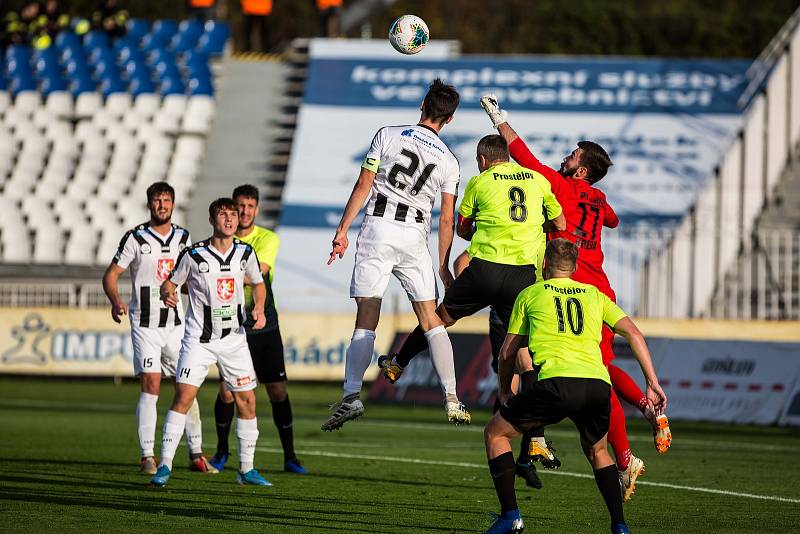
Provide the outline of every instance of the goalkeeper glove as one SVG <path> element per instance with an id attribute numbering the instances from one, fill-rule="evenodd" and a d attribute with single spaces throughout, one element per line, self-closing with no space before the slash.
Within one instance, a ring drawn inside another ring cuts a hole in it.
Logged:
<path id="1" fill-rule="evenodd" d="M 508 115 L 506 111 L 500 109 L 497 96 L 493 94 L 482 95 L 480 99 L 480 104 L 487 114 L 492 122 L 495 129 L 501 124 L 508 121 L 506 120 Z"/>

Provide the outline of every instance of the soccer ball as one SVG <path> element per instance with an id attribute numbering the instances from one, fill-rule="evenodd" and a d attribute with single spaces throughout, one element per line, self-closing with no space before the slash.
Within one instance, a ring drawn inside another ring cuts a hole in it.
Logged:
<path id="1" fill-rule="evenodd" d="M 414 15 L 403 15 L 394 21 L 390 27 L 389 34 L 389 40 L 392 46 L 399 52 L 406 55 L 415 54 L 421 51 L 427 45 L 429 38 L 429 31 L 425 22 L 420 18 Z"/>

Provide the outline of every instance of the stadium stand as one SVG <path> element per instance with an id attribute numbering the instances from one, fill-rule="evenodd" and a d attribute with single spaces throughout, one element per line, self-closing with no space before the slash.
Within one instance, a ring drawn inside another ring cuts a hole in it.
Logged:
<path id="1" fill-rule="evenodd" d="M 227 24 L 215 22 L 160 20 L 151 25 L 145 20 L 128 20 L 126 35 L 113 40 L 102 31 L 92 31 L 81 37 L 69 30 L 60 31 L 50 47 L 39 49 L 24 45 L 11 45 L 2 51 L 0 86 L 0 264 L 105 265 L 110 259 L 124 230 L 147 218 L 143 191 L 154 180 L 168 180 L 181 198 L 190 198 L 203 158 L 205 143 L 216 110 L 213 62 L 223 55 L 230 34 Z M 172 220 L 181 225 L 186 214 L 178 208 Z"/>

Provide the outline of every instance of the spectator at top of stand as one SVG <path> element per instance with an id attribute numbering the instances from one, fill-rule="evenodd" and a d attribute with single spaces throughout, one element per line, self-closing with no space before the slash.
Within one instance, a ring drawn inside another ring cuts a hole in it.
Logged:
<path id="1" fill-rule="evenodd" d="M 94 28 L 104 30 L 112 37 L 118 37 L 126 34 L 126 23 L 129 17 L 128 11 L 120 6 L 117 0 L 101 0 L 98 5 L 92 16 L 92 24 Z"/>

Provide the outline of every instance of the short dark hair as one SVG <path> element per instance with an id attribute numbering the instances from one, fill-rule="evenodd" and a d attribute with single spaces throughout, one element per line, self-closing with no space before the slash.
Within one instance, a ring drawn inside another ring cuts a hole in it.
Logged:
<path id="1" fill-rule="evenodd" d="M 250 184 L 238 185 L 234 190 L 233 189 L 232 198 L 235 199 L 240 196 L 255 199 L 257 203 L 260 197 L 258 189 L 254 186 Z"/>
<path id="2" fill-rule="evenodd" d="M 231 198 L 222 197 L 215 200 L 209 205 L 209 214 L 212 219 L 221 211 L 227 209 L 238 213 L 238 206 L 236 202 Z"/>
<path id="3" fill-rule="evenodd" d="M 607 173 L 609 167 L 613 165 L 612 161 L 603 147 L 593 141 L 579 141 L 578 146 L 582 151 L 579 164 L 588 170 L 588 178 L 590 183 L 595 183 L 601 180 Z"/>
<path id="4" fill-rule="evenodd" d="M 423 111 L 424 117 L 435 122 L 443 123 L 453 115 L 460 102 L 460 98 L 456 89 L 451 85 L 447 85 L 437 78 L 431 84 L 423 102 Z"/>
<path id="5" fill-rule="evenodd" d="M 488 162 L 499 161 L 509 161 L 509 150 L 508 145 L 504 138 L 500 135 L 492 134 L 483 137 L 479 142 L 477 146 L 477 155 L 481 155 L 485 157 Z"/>
<path id="6" fill-rule="evenodd" d="M 558 238 L 548 242 L 545 251 L 545 262 L 548 270 L 573 271 L 576 267 L 578 255 L 578 249 L 576 245 L 567 239 L 562 238 Z"/>
<path id="7" fill-rule="evenodd" d="M 173 187 L 168 183 L 163 181 L 159 181 L 152 184 L 146 189 L 147 201 L 149 205 L 153 198 L 160 194 L 165 193 L 169 194 L 173 202 L 175 201 L 175 191 Z"/>

